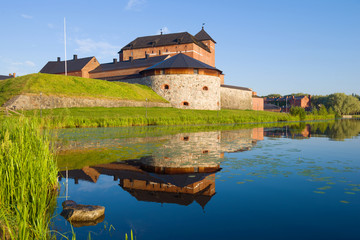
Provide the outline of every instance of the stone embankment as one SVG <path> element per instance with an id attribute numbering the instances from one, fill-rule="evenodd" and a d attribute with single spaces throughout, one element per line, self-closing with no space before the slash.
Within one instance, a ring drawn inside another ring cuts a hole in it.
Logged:
<path id="1" fill-rule="evenodd" d="M 4 107 L 8 107 L 14 109 L 21 109 L 25 110 L 40 109 L 64 108 L 83 107 L 171 107 L 170 103 L 151 102 L 141 101 L 124 100 L 108 99 L 90 98 L 72 97 L 68 97 L 40 95 L 33 95 L 27 94 L 25 95 L 19 95 L 12 98 L 4 104 Z"/>

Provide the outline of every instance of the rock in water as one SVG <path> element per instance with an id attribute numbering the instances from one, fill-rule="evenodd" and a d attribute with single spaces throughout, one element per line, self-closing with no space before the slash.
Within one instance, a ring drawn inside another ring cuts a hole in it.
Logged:
<path id="1" fill-rule="evenodd" d="M 94 221 L 99 218 L 103 216 L 105 212 L 105 207 L 102 206 L 90 205 L 77 204 L 77 203 L 71 200 L 67 200 L 62 203 L 63 209 L 63 210 L 60 215 L 64 217 L 66 219 L 71 222 L 81 222 Z"/>

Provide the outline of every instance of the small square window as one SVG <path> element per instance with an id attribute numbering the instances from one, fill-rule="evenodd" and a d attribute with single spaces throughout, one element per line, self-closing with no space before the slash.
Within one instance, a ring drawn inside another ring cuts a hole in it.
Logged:
<path id="1" fill-rule="evenodd" d="M 194 69 L 194 74 L 199 74 L 199 69 Z"/>

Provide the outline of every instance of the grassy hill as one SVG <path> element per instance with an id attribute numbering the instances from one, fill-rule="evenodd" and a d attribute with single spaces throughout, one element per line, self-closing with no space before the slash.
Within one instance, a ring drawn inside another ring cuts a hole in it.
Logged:
<path id="1" fill-rule="evenodd" d="M 0 105 L 2 105 L 12 97 L 21 94 L 38 94 L 41 92 L 46 95 L 50 95 L 74 97 L 82 97 L 99 98 L 144 101 L 146 98 L 151 102 L 167 102 L 163 98 L 158 95 L 150 88 L 146 86 L 137 84 L 131 84 L 119 82 L 110 82 L 102 80 L 91 79 L 78 77 L 58 75 L 37 73 L 0 81 Z"/>

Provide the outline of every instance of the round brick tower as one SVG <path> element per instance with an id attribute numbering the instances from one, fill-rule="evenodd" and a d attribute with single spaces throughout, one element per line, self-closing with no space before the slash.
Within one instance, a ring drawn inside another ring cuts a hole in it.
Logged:
<path id="1" fill-rule="evenodd" d="M 211 66 L 180 53 L 140 72 L 142 75 L 146 84 L 150 86 L 155 92 L 170 102 L 172 106 L 176 108 L 189 109 L 216 110 L 221 109 L 220 102 L 220 79 L 221 71 Z"/>

